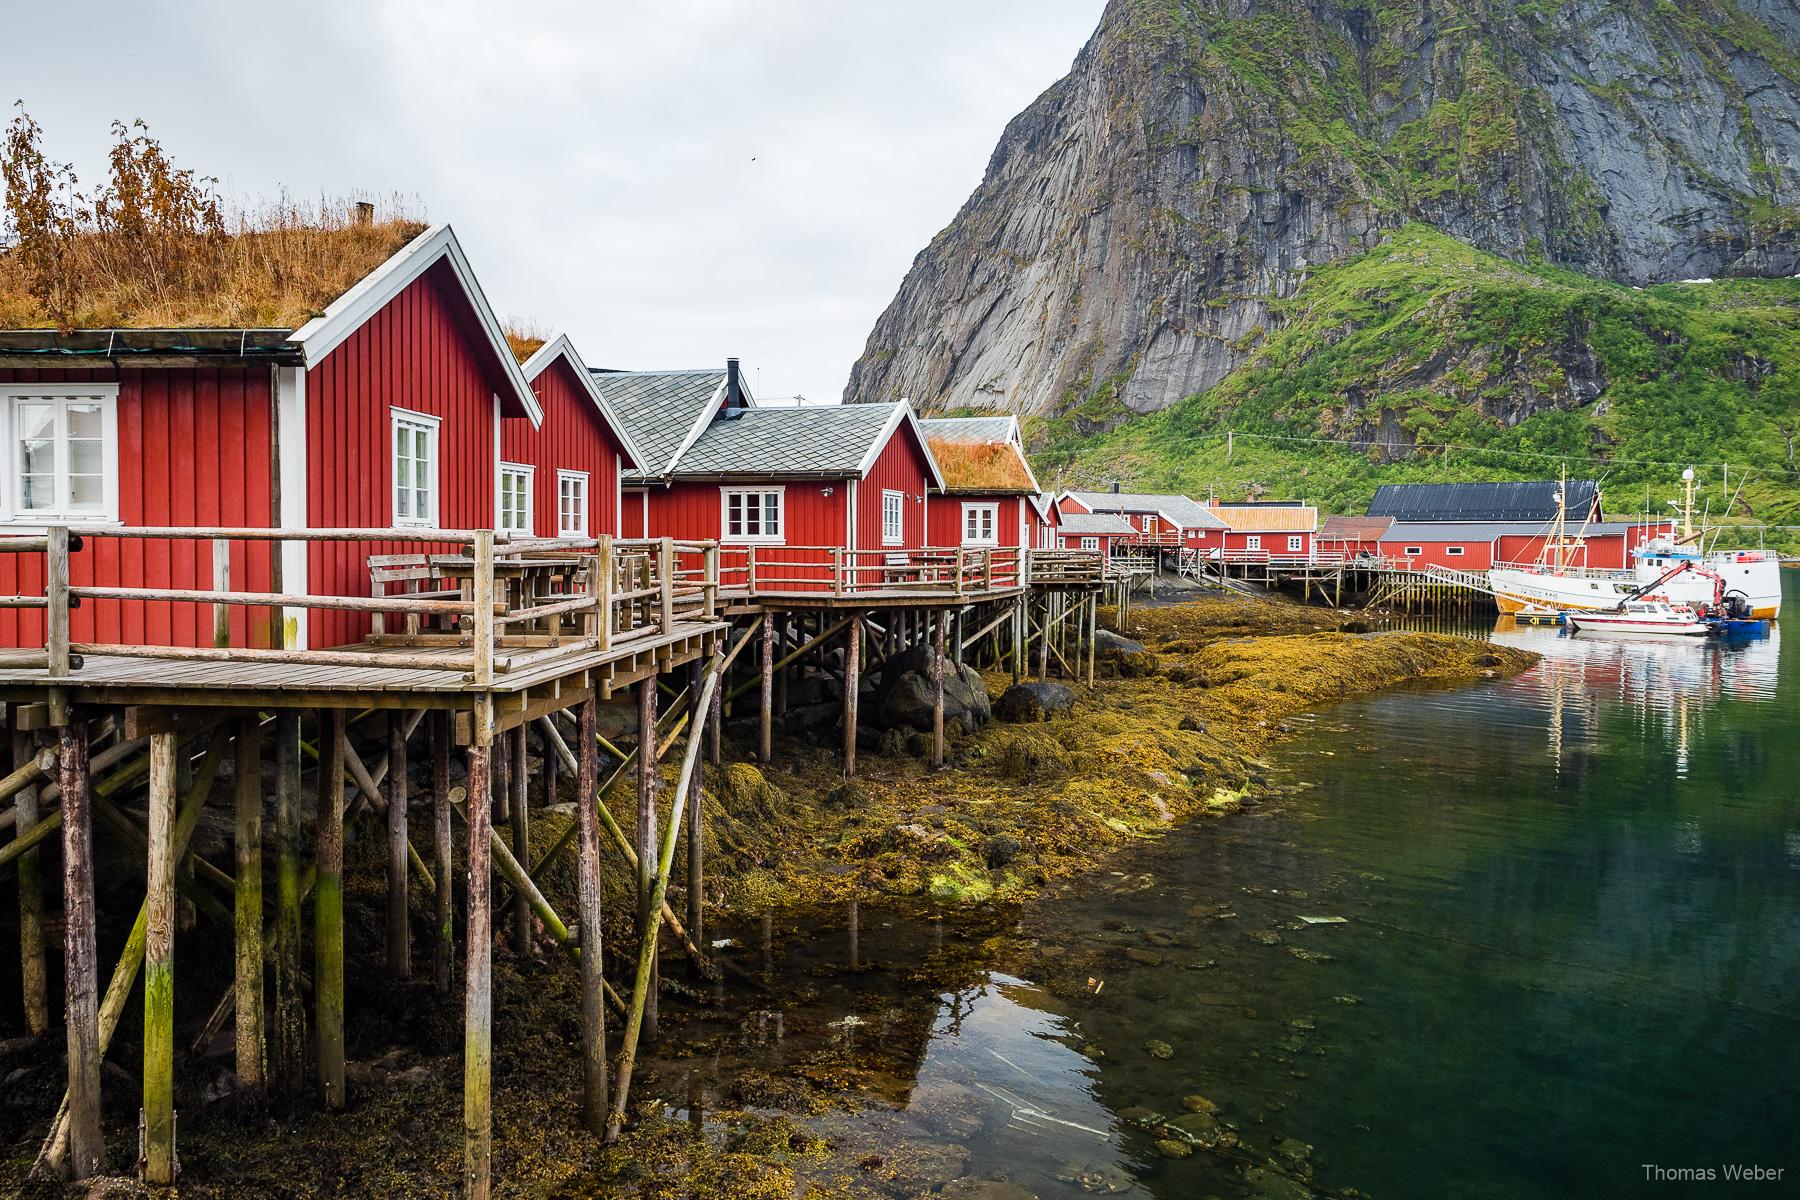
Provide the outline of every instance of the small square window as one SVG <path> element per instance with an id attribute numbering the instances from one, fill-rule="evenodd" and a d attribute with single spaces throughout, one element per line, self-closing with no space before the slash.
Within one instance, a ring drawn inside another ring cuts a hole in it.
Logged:
<path id="1" fill-rule="evenodd" d="M 587 536 L 589 527 L 588 512 L 588 474 L 584 472 L 563 470 L 558 472 L 558 536 L 566 538 L 581 538 Z"/>
<path id="2" fill-rule="evenodd" d="M 969 546 L 991 546 L 997 544 L 997 504 L 964 504 L 963 509 L 963 544 Z"/>
<path id="3" fill-rule="evenodd" d="M 511 534 L 530 534 L 533 530 L 533 489 L 534 469 L 529 465 L 502 463 L 500 467 L 496 527 L 499 531 Z"/>
<path id="4" fill-rule="evenodd" d="M 0 434 L 4 434 L 7 471 L 0 471 L 0 517 L 35 522 L 64 520 L 109 521 L 117 519 L 117 477 L 116 384 L 33 384 L 0 387 Z"/>
<path id="5" fill-rule="evenodd" d="M 779 542 L 783 536 L 784 489 L 778 488 L 768 489 L 750 488 L 722 488 L 722 536 L 727 540 L 742 542 Z"/>

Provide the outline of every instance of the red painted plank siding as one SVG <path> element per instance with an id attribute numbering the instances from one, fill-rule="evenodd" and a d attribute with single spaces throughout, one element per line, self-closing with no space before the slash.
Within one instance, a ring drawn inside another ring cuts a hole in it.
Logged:
<path id="1" fill-rule="evenodd" d="M 928 545 L 955 545 L 928 540 L 927 489 L 930 480 L 925 449 L 909 426 L 903 421 L 879 452 L 867 475 L 857 485 L 857 524 L 855 548 L 870 550 L 883 548 L 883 492 L 899 491 L 904 498 L 901 548 L 918 548 Z M 841 544 L 841 540 L 825 544 Z"/>
<path id="2" fill-rule="evenodd" d="M 957 547 L 963 544 L 965 504 L 994 504 L 997 509 L 996 533 L 998 546 L 1011 547 L 1035 545 L 1040 523 L 1028 499 L 1018 495 L 937 494 L 932 496 L 929 545 L 936 547 Z"/>
<path id="3" fill-rule="evenodd" d="M 1279 556 L 1311 553 L 1312 533 L 1280 531 L 1247 532 L 1224 531 L 1224 548 L 1229 551 L 1242 551 L 1251 549 L 1250 538 L 1256 538 L 1261 551 Z M 1297 549 L 1289 549 L 1289 537 L 1299 538 Z"/>
<path id="4" fill-rule="evenodd" d="M 307 373 L 307 521 L 312 527 L 385 527 L 393 522 L 392 407 L 440 418 L 438 449 L 439 526 L 479 530 L 494 526 L 496 409 L 486 350 L 446 265 L 441 262 L 412 283 Z M 314 543 L 309 546 L 309 590 L 318 595 L 368 595 L 368 555 L 420 550 L 420 543 Z M 366 616 L 316 611 L 309 616 L 309 645 L 320 648 L 356 641 L 368 630 Z"/>
<path id="5" fill-rule="evenodd" d="M 589 534 L 621 535 L 618 484 L 621 446 L 565 357 L 558 357 L 531 382 L 543 412 L 543 424 L 535 430 L 527 418 L 506 418 L 502 423 L 501 458 L 506 462 L 534 466 L 533 524 L 536 535 L 550 537 L 558 534 L 557 472 L 565 469 L 588 473 Z"/>
<path id="6" fill-rule="evenodd" d="M 1492 566 L 1494 559 L 1492 540 L 1478 538 L 1434 540 L 1410 540 L 1392 537 L 1381 540 L 1380 551 L 1389 557 L 1409 560 L 1416 565 L 1433 565 L 1462 570 L 1487 570 Z M 1417 547 L 1421 553 L 1415 555 L 1406 553 L 1409 547 Z"/>
<path id="7" fill-rule="evenodd" d="M 845 544 L 847 480 L 785 480 L 770 479 L 763 486 L 784 488 L 784 541 L 787 546 L 840 547 Z M 648 536 L 695 540 L 721 540 L 723 515 L 722 484 L 707 482 L 679 482 L 667 488 L 650 489 Z"/>
<path id="8" fill-rule="evenodd" d="M 116 382 L 120 519 L 126 525 L 190 525 L 269 526 L 272 516 L 270 479 L 272 375 L 268 367 L 250 368 L 137 368 L 74 370 L 0 370 L 0 383 Z M 92 538 L 71 559 L 71 582 L 79 585 L 211 588 L 212 558 L 209 543 Z M 71 614 L 73 639 L 138 644 L 211 645 L 213 634 L 211 609 L 204 606 L 87 601 Z M 271 549 L 264 543 L 234 543 L 231 585 L 236 591 L 269 589 Z M 44 588 L 42 556 L 0 556 L 0 594 L 39 594 Z M 41 646 L 45 637 L 42 613 L 0 610 L 0 646 Z M 268 610 L 235 608 L 230 611 L 234 644 L 267 646 Z"/>

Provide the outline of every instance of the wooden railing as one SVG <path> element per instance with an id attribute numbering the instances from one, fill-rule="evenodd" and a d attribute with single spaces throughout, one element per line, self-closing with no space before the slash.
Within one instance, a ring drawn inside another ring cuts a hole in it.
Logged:
<path id="1" fill-rule="evenodd" d="M 721 587 L 745 598 L 815 595 L 854 599 L 916 594 L 960 596 L 1017 588 L 1025 583 L 1024 552 L 1015 547 L 849 550 L 844 548 L 749 544 L 720 546 L 718 575 Z"/>
<path id="2" fill-rule="evenodd" d="M 1082 585 L 1100 582 L 1108 576 L 1111 564 L 1108 558 L 1097 550 L 1035 549 L 1029 552 L 1028 562 L 1030 583 L 1039 586 Z"/>
<path id="3" fill-rule="evenodd" d="M 43 594 L 0 597 L 0 607 L 46 610 L 44 650 L 0 651 L 0 666 L 45 669 L 51 678 L 73 676 L 89 656 L 455 671 L 476 687 L 491 685 L 498 676 L 672 632 L 681 622 L 710 619 L 718 612 L 718 548 L 711 543 L 520 538 L 483 531 L 406 528 L 308 529 L 101 526 L 49 528 L 43 536 L 0 538 L 0 553 L 43 555 Z M 420 546 L 415 553 L 369 555 L 370 595 L 233 589 L 233 545 L 238 543 L 378 543 Z M 213 587 L 190 588 L 72 583 L 70 559 L 109 539 L 168 544 L 202 541 L 211 545 Z M 153 606 L 206 605 L 213 609 L 213 646 L 147 644 L 136 642 L 73 641 L 70 613 L 86 601 Z M 289 648 L 278 632 L 273 646 L 234 646 L 230 613 L 238 608 L 366 613 L 371 627 L 360 644 L 322 649 Z"/>

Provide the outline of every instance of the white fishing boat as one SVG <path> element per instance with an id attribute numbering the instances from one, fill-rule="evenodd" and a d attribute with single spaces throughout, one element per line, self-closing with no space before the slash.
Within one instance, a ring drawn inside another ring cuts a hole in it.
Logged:
<path id="1" fill-rule="evenodd" d="M 1695 610 L 1685 605 L 1674 605 L 1662 600 L 1632 600 L 1611 611 L 1573 611 L 1565 614 L 1565 624 L 1574 631 L 1685 636 L 1707 636 L 1713 629 Z"/>
<path id="2" fill-rule="evenodd" d="M 1489 582 L 1501 612 L 1510 614 L 1539 609 L 1562 611 L 1606 611 L 1651 589 L 1674 605 L 1713 605 L 1719 592 L 1740 602 L 1747 616 L 1766 619 L 1778 616 L 1781 600 L 1780 564 L 1776 556 L 1758 551 L 1705 551 L 1706 529 L 1697 529 L 1693 523 L 1694 477 L 1691 469 L 1683 472 L 1685 489 L 1680 532 L 1646 540 L 1631 550 L 1631 566 L 1622 570 L 1581 566 L 1584 556 L 1583 526 L 1570 533 L 1560 493 L 1558 514 L 1537 561 L 1529 563 L 1500 563 L 1489 570 Z"/>

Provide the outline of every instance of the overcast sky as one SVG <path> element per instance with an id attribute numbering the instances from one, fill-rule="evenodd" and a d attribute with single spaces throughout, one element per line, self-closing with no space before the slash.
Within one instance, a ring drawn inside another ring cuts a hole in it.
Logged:
<path id="1" fill-rule="evenodd" d="M 836 400 L 870 330 L 913 259 L 974 188 L 1005 122 L 1063 74 L 1098 19 L 1103 0 L 916 0 L 896 5 L 820 0 L 655 0 L 629 4 L 412 2 L 148 5 L 107 2 L 28 6 L 8 15 L 8 58 L 4 100 L 22 99 L 44 128 L 48 153 L 74 163 L 85 187 L 102 180 L 110 120 L 143 117 L 179 164 L 219 177 L 229 195 L 395 193 L 416 197 L 431 221 L 451 221 L 501 316 L 570 332 L 589 364 L 639 368 L 705 366 L 740 355 L 761 395 Z"/>

